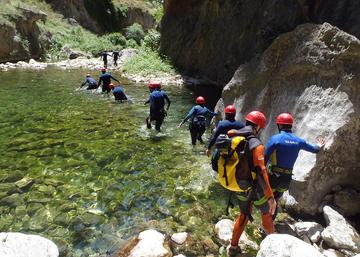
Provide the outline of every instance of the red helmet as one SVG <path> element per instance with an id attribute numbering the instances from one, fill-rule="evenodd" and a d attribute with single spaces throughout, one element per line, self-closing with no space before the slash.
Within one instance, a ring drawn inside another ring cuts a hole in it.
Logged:
<path id="1" fill-rule="evenodd" d="M 149 82 L 148 84 L 148 88 L 151 89 L 160 89 L 161 88 L 161 84 L 157 82 Z"/>
<path id="2" fill-rule="evenodd" d="M 249 113 L 245 116 L 246 121 L 249 121 L 257 125 L 261 128 L 264 128 L 266 124 L 266 118 L 264 114 L 262 112 L 258 111 L 253 111 Z"/>
<path id="3" fill-rule="evenodd" d="M 106 67 L 102 67 L 101 70 L 101 72 L 105 72 L 106 71 Z"/>
<path id="4" fill-rule="evenodd" d="M 278 124 L 288 125 L 292 125 L 294 120 L 293 119 L 292 115 L 288 113 L 280 113 L 282 114 L 278 115 L 276 122 Z"/>
<path id="5" fill-rule="evenodd" d="M 226 105 L 225 112 L 227 114 L 236 114 L 236 109 L 234 105 L 228 105 L 227 107 Z"/>
<path id="6" fill-rule="evenodd" d="M 115 87 L 116 86 L 112 83 L 109 84 L 110 89 L 114 89 Z"/>
<path id="7" fill-rule="evenodd" d="M 196 104 L 205 104 L 205 98 L 201 96 L 198 96 L 196 99 Z"/>

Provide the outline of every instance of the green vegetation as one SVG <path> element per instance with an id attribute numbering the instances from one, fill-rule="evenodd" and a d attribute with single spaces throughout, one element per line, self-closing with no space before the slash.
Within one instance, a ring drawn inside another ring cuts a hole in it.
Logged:
<path id="1" fill-rule="evenodd" d="M 157 51 L 155 51 L 148 47 L 142 46 L 139 50 L 139 54 L 133 57 L 126 62 L 123 67 L 123 71 L 127 73 L 136 74 L 147 75 L 154 74 L 158 75 L 165 74 L 175 74 L 176 72 L 174 68 L 166 57 L 161 56 Z"/>
<path id="2" fill-rule="evenodd" d="M 135 23 L 125 29 L 125 34 L 127 39 L 131 39 L 135 40 L 138 44 L 141 44 L 141 42 L 144 38 L 145 34 L 141 25 L 137 23 Z"/>

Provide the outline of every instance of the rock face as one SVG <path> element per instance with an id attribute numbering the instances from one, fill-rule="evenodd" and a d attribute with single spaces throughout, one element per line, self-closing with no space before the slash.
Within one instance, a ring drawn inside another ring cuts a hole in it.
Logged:
<path id="1" fill-rule="evenodd" d="M 310 245 L 294 237 L 289 235 L 279 234 L 271 234 L 264 239 L 260 245 L 260 249 L 255 257 L 300 257 L 298 256 L 307 257 L 324 257 L 317 249 Z"/>
<path id="2" fill-rule="evenodd" d="M 352 226 L 344 219 L 342 215 L 341 215 L 329 206 L 324 206 L 324 214 L 326 221 L 328 225 L 322 233 L 322 237 L 325 242 L 330 246 L 337 249 L 343 249 L 352 251 L 358 253 L 360 252 L 360 236 Z"/>
<path id="3" fill-rule="evenodd" d="M 225 105 L 235 102 L 238 111 L 237 118 L 241 119 L 245 114 L 254 109 L 259 109 L 265 112 L 267 118 L 270 123 L 262 133 L 263 139 L 267 139 L 272 135 L 278 133 L 275 123 L 276 116 L 282 112 L 290 112 L 295 116 L 294 133 L 312 143 L 316 143 L 316 138 L 320 136 L 326 138 L 326 151 L 316 155 L 308 153 L 301 152 L 295 165 L 293 179 L 289 192 L 291 196 L 287 207 L 299 212 L 313 215 L 322 211 L 321 207 L 325 196 L 332 193 L 333 188 L 337 186 L 350 187 L 358 191 L 360 186 L 358 182 L 360 178 L 358 156 L 360 156 L 360 119 L 359 115 L 360 103 L 359 93 L 360 55 L 360 40 L 324 22 L 323 25 L 304 24 L 299 26 L 295 31 L 279 36 L 260 58 L 255 58 L 247 64 L 240 66 L 230 83 L 223 90 L 222 97 Z"/>
<path id="4" fill-rule="evenodd" d="M 19 7 L 16 14 L 14 14 L 1 24 L 0 33 L 0 62 L 27 60 L 31 58 L 39 59 L 49 41 L 44 38 L 40 40 L 40 30 L 36 23 L 37 21 L 46 19 L 46 14 L 41 12 L 37 12 L 33 10 Z"/>
<path id="5" fill-rule="evenodd" d="M 147 11 L 134 7 L 127 7 L 122 11 L 114 6 L 113 1 L 107 0 L 64 0 L 46 0 L 56 11 L 64 15 L 64 17 L 74 19 L 84 27 L 95 33 L 101 34 L 108 32 L 120 31 L 128 26 L 132 25 L 134 23 L 138 23 L 142 25 L 145 30 L 155 27 L 155 20 Z"/>
<path id="6" fill-rule="evenodd" d="M 42 237 L 34 235 L 27 235 L 19 233 L 0 233 L 0 257 L 25 257 L 30 256 L 29 253 L 31 253 L 31 256 L 42 257 L 59 257 L 59 252 L 57 246 L 51 241 Z"/>
<path id="7" fill-rule="evenodd" d="M 172 59 L 174 64 L 191 72 L 204 75 L 222 85 L 228 82 L 239 65 L 248 61 L 255 55 L 264 51 L 279 34 L 290 31 L 304 21 L 302 9 L 297 0 L 271 0 L 265 1 L 259 0 L 245 1 L 231 0 L 227 1 L 219 0 L 215 1 L 207 0 L 165 0 L 165 13 L 162 19 L 161 28 L 161 51 Z"/>

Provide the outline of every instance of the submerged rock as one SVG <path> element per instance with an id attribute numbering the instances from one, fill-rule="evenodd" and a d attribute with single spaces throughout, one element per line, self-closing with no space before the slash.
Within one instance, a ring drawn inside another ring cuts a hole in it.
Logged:
<path id="1" fill-rule="evenodd" d="M 360 254 L 360 236 L 356 231 L 345 219 L 345 218 L 329 206 L 325 206 L 323 210 L 324 210 L 324 216 L 328 225 L 321 234 L 324 241 L 330 246 L 337 249 L 343 249 L 353 251 Z"/>
<path id="2" fill-rule="evenodd" d="M 51 241 L 45 238 L 35 235 L 27 235 L 19 233 L 0 233 L 0 257 L 25 257 L 29 256 L 44 257 L 59 257 L 59 252 L 57 246 Z"/>
<path id="3" fill-rule="evenodd" d="M 289 235 L 279 234 L 271 234 L 264 239 L 260 245 L 260 249 L 255 257 L 316 257 L 325 257 L 318 250 L 309 244 L 306 243 L 295 237 Z"/>

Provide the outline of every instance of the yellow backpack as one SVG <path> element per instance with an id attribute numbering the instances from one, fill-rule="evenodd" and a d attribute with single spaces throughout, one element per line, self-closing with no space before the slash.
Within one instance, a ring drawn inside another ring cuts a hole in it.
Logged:
<path id="1" fill-rule="evenodd" d="M 254 174 L 250 170 L 248 162 L 248 156 L 249 151 L 248 142 L 245 137 L 240 136 L 229 138 L 225 135 L 220 135 L 215 143 L 218 153 L 217 167 L 219 183 L 228 190 L 236 192 L 243 192 L 247 190 L 252 184 L 252 180 L 254 179 Z"/>

